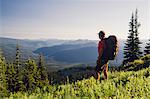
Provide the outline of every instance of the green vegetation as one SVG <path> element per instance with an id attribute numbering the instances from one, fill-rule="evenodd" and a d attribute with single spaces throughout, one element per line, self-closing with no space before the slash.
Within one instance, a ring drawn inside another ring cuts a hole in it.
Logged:
<path id="1" fill-rule="evenodd" d="M 127 99 L 150 99 L 150 63 L 149 44 L 148 42 L 144 50 L 145 54 L 143 57 L 139 44 L 142 44 L 139 40 L 138 34 L 138 29 L 140 25 L 138 21 L 137 10 L 136 10 L 135 14 L 136 15 L 132 14 L 131 21 L 129 24 L 130 28 L 129 31 L 129 35 L 126 43 L 125 44 L 124 52 L 125 58 L 123 66 L 116 67 L 116 66 L 109 68 L 108 79 L 106 80 L 97 81 L 94 77 L 95 77 L 95 71 L 94 67 L 80 65 L 79 67 L 66 68 L 66 69 L 51 73 L 48 74 L 45 63 L 44 64 L 44 59 L 42 55 L 39 56 L 39 60 L 36 60 L 30 57 L 26 60 L 22 60 L 20 57 L 20 51 L 19 46 L 17 43 L 16 52 L 16 56 L 10 61 L 6 61 L 2 54 L 0 49 L 0 98 L 9 99 L 81 99 L 79 98 L 88 99 Z M 87 49 L 82 48 L 81 47 L 82 51 L 77 49 L 73 55 L 74 57 L 76 53 L 81 54 L 85 54 L 81 56 L 85 57 L 90 53 L 86 53 Z M 66 50 L 65 54 L 57 53 L 60 59 L 68 58 L 67 53 L 71 53 Z M 79 61 L 86 58 L 78 57 L 80 56 L 76 57 Z M 89 51 L 92 52 L 96 52 L 94 47 Z M 67 59 L 70 61 L 72 58 Z"/>
<path id="2" fill-rule="evenodd" d="M 114 72 L 110 73 L 109 71 L 109 79 L 107 80 L 103 80 L 100 82 L 96 80 L 92 77 L 90 79 L 86 79 L 72 83 L 71 84 L 67 83 L 64 85 L 50 85 L 40 90 L 41 89 L 37 89 L 34 93 L 30 94 L 28 92 L 24 93 L 19 92 L 17 93 L 12 94 L 6 99 L 14 99 L 12 98 L 19 99 L 77 99 L 81 98 L 88 99 L 97 99 L 101 98 L 106 99 L 110 98 L 119 99 L 127 99 L 132 98 L 137 99 L 149 99 L 150 97 L 150 68 L 148 68 L 135 72 L 131 71 L 127 72 Z"/>
<path id="3" fill-rule="evenodd" d="M 146 54 L 148 55 L 145 55 L 139 59 L 132 61 L 134 62 L 129 62 L 129 63 L 121 67 L 120 66 L 121 70 L 130 71 L 135 71 L 140 70 L 144 68 L 148 68 L 150 65 L 150 54 Z"/>
<path id="4" fill-rule="evenodd" d="M 113 71 L 109 72 L 109 75 L 108 80 L 104 80 L 98 81 L 93 78 L 93 76 L 94 68 L 88 66 L 86 67 L 78 67 L 70 69 L 65 69 L 68 71 L 60 71 L 60 76 L 56 75 L 52 75 L 55 79 L 47 79 L 51 76 L 50 74 L 48 78 L 48 76 L 42 55 L 39 56 L 39 59 L 37 63 L 34 59 L 29 58 L 27 61 L 21 62 L 20 61 L 20 54 L 19 47 L 17 44 L 16 52 L 16 56 L 13 63 L 7 63 L 4 58 L 0 53 L 0 98 L 11 99 L 66 99 L 86 98 L 88 99 L 103 98 L 117 98 L 121 99 L 128 98 L 150 98 L 150 69 L 149 64 L 150 60 L 150 55 L 148 54 L 142 57 L 138 60 L 133 60 L 135 61 L 128 63 L 130 64 L 127 68 L 127 72 L 121 71 Z M 60 77 L 63 83 L 50 83 L 54 80 Z M 138 68 L 137 71 L 128 71 L 131 70 L 136 70 L 135 68 Z M 121 69 L 125 71 L 125 66 Z M 63 78 L 62 80 L 61 78 L 62 76 Z M 58 71 L 56 74 L 59 73 Z"/>
<path id="5" fill-rule="evenodd" d="M 20 62 L 20 52 L 19 47 L 17 44 L 16 52 L 16 56 L 13 63 L 10 63 L 6 62 L 4 57 L 0 54 L 0 98 L 9 99 L 73 99 L 79 98 L 96 99 L 102 98 L 106 99 L 111 98 L 117 99 L 134 98 L 141 98 L 145 99 L 150 98 L 150 69 L 149 65 L 150 59 L 150 54 L 148 54 L 144 56 L 137 60 L 132 61 L 134 62 L 129 62 L 128 65 L 124 65 L 123 67 L 115 67 L 114 70 L 110 68 L 111 72 L 109 72 L 109 75 L 108 80 L 104 80 L 98 81 L 93 77 L 94 73 L 94 68 L 89 66 L 85 67 L 81 66 L 72 68 L 73 69 L 65 69 L 65 71 L 59 71 L 55 73 L 57 74 L 48 74 L 44 63 L 44 59 L 41 54 L 38 61 L 34 61 L 36 60 L 30 58 L 24 62 Z M 126 72 L 122 71 L 125 70 Z M 53 79 L 50 78 L 53 77 Z"/>
<path id="6" fill-rule="evenodd" d="M 150 38 L 148 43 L 146 43 L 146 44 L 144 52 L 145 52 L 145 56 L 146 54 L 150 54 Z"/>
<path id="7" fill-rule="evenodd" d="M 2 53 L 0 49 L 0 98 L 2 97 L 6 97 L 10 95 L 10 93 L 25 92 L 31 93 L 37 89 L 37 88 L 41 88 L 41 89 L 49 84 L 48 79 L 47 73 L 45 67 L 45 65 L 40 55 L 40 58 L 38 66 L 35 61 L 35 60 L 29 58 L 28 60 L 24 62 L 20 62 L 20 52 L 18 44 L 17 43 L 16 52 L 16 56 L 11 64 L 11 62 L 6 62 L 4 56 L 3 58 Z"/>
<path id="8" fill-rule="evenodd" d="M 129 23 L 129 32 L 128 39 L 126 41 L 124 48 L 124 59 L 123 64 L 125 64 L 129 62 L 133 62 L 134 60 L 139 59 L 142 55 L 143 52 L 141 52 L 140 45 L 141 44 L 143 43 L 141 42 L 140 42 L 139 38 L 139 34 L 138 30 L 140 26 L 140 23 L 138 21 L 138 14 L 137 16 L 138 12 L 136 8 L 135 14 L 133 13 L 132 12 L 132 16 Z"/>
<path id="9" fill-rule="evenodd" d="M 0 49 L 0 96 L 6 96 L 7 94 L 7 90 L 6 77 L 6 73 L 5 75 L 6 69 L 6 64 L 5 59 L 6 58 L 2 57 L 2 53 Z"/>

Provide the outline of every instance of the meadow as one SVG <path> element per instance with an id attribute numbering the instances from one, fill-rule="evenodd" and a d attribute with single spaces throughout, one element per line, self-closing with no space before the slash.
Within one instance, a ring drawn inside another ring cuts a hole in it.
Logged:
<path id="1" fill-rule="evenodd" d="M 36 89 L 35 92 L 30 93 L 28 92 L 24 92 L 10 93 L 12 94 L 8 97 L 5 97 L 5 99 L 150 99 L 150 68 L 146 68 L 135 72 L 136 71 L 129 71 L 125 72 L 123 71 L 109 72 L 109 75 L 107 80 L 103 80 L 99 81 L 95 80 L 95 78 L 91 77 L 89 79 L 85 79 L 71 83 L 69 83 L 69 79 L 68 78 L 65 84 L 48 85 L 50 86 L 45 87 L 42 89 Z"/>

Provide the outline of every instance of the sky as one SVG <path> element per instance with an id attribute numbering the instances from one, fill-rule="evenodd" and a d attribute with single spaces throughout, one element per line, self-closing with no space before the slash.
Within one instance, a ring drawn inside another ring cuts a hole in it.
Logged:
<path id="1" fill-rule="evenodd" d="M 134 13 L 137 7 L 138 10 L 138 19 L 142 26 L 139 29 L 139 35 L 140 39 L 150 39 L 150 28 L 147 27 L 150 26 L 150 0 L 0 0 L 0 37 L 6 37 L 24 39 L 84 39 L 97 40 L 98 36 L 97 33 L 101 30 L 105 31 L 107 37 L 110 35 L 116 35 L 120 39 L 126 39 L 128 35 L 129 23 L 133 11 Z"/>

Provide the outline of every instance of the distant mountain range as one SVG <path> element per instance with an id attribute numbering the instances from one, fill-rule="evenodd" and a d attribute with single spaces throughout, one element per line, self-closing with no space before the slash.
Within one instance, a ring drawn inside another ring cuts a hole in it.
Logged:
<path id="1" fill-rule="evenodd" d="M 35 53 L 41 53 L 45 56 L 51 57 L 52 56 L 56 53 L 59 52 L 67 51 L 72 50 L 78 49 L 86 47 L 90 47 L 88 46 L 93 47 L 97 46 L 96 45 L 96 43 L 91 41 L 92 42 L 84 43 L 82 42 L 81 44 L 81 42 L 77 44 L 78 43 L 72 44 L 73 43 L 68 44 L 68 42 L 64 44 L 52 46 L 53 47 L 46 47 L 38 48 L 38 49 L 33 52 Z"/>
<path id="2" fill-rule="evenodd" d="M 18 39 L 6 38 L 0 37 L 0 48 L 2 49 L 3 53 L 3 54 L 6 58 L 6 59 L 10 60 L 10 61 L 14 59 L 17 42 L 19 45 L 19 46 L 21 53 L 21 57 L 22 59 L 26 59 L 30 57 L 32 57 L 36 58 L 37 56 L 38 55 L 32 52 L 38 48 L 47 46 L 51 46 L 64 43 L 65 42 L 67 41 L 63 40 L 56 40 L 58 39 L 46 40 L 47 41 L 43 40 L 34 40 L 22 39 Z"/>
<path id="3" fill-rule="evenodd" d="M 40 54 L 40 53 L 44 55 L 47 63 L 52 65 L 53 66 L 52 62 L 56 62 L 55 63 L 55 65 L 59 65 L 57 63 L 62 64 L 60 63 L 71 64 L 95 64 L 98 54 L 97 51 L 97 45 L 98 41 L 94 40 L 59 40 L 55 39 L 45 40 L 22 40 L 18 39 L 4 38 L 0 37 L 0 47 L 2 50 L 5 57 L 9 60 L 13 60 L 15 55 L 17 41 L 20 46 L 21 55 L 22 59 L 27 59 L 28 57 L 32 57 L 37 58 L 38 54 Z M 115 60 L 114 61 L 110 61 L 110 65 L 117 66 L 121 64 L 123 59 L 123 54 L 124 40 L 119 40 L 119 51 Z M 142 50 L 143 50 L 147 41 L 148 40 L 142 40 L 143 44 L 142 45 Z"/>
<path id="4" fill-rule="evenodd" d="M 71 44 L 67 43 L 67 44 L 65 43 L 63 44 L 50 47 L 45 47 L 39 48 L 33 52 L 37 54 L 41 53 L 48 58 L 48 57 L 60 62 L 75 63 L 80 63 L 84 64 L 85 63 L 89 64 L 91 63 L 95 63 L 95 62 L 97 59 L 98 53 L 97 49 L 97 45 L 98 41 L 85 41 L 83 40 L 81 44 L 81 41 L 77 43 L 69 43 Z M 124 45 L 123 41 L 119 41 L 119 51 L 116 59 L 115 60 L 110 62 L 111 65 L 119 65 L 121 64 L 123 59 L 123 55 L 122 50 Z M 76 42 L 75 40 L 74 42 Z"/>

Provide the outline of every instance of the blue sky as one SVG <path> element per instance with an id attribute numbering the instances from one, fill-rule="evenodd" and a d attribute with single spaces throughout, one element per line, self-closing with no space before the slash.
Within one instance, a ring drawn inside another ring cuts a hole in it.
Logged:
<path id="1" fill-rule="evenodd" d="M 147 27 L 150 26 L 150 0 L 0 0 L 1 4 L 0 23 L 1 21 L 0 36 L 3 37 L 8 37 L 24 39 L 80 39 L 98 39 L 97 33 L 101 30 L 103 30 L 106 32 L 106 36 L 113 34 L 117 36 L 118 38 L 122 39 L 126 39 L 128 34 L 128 30 L 129 26 L 128 26 L 132 12 L 134 12 L 137 7 L 138 9 L 139 13 L 139 22 L 142 24 L 139 30 L 140 34 L 139 34 L 141 39 L 150 39 L 150 28 Z"/>

